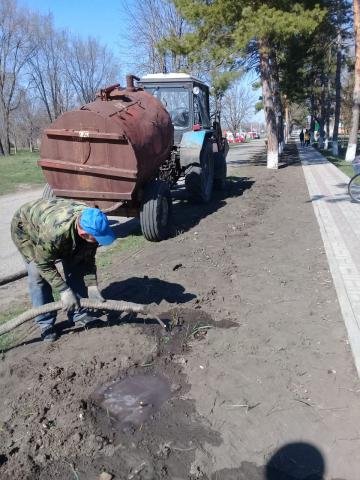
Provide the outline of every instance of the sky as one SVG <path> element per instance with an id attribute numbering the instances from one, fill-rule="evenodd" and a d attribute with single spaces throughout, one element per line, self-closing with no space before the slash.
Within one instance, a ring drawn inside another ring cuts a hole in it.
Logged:
<path id="1" fill-rule="evenodd" d="M 84 38 L 91 36 L 96 38 L 102 43 L 108 46 L 119 60 L 121 66 L 121 52 L 126 51 L 126 43 L 127 23 L 122 12 L 120 0 L 113 0 L 110 2 L 107 0 L 19 0 L 19 4 L 27 7 L 31 10 L 44 15 L 52 12 L 55 27 L 61 29 L 65 29 Z M 264 118 L 263 112 L 260 112 L 252 117 L 252 121 L 263 122 Z M 127 3 L 130 7 L 133 2 L 142 0 L 127 0 Z M 248 78 L 244 80 L 245 86 L 253 81 Z M 120 83 L 124 81 L 124 78 L 119 78 Z"/>
<path id="2" fill-rule="evenodd" d="M 120 39 L 126 32 L 126 24 L 122 18 L 121 7 L 120 3 L 115 0 L 111 2 L 103 0 L 20 0 L 20 3 L 41 14 L 53 13 L 55 27 L 67 29 L 83 37 L 91 35 L 114 50 L 116 55 L 119 49 Z"/>

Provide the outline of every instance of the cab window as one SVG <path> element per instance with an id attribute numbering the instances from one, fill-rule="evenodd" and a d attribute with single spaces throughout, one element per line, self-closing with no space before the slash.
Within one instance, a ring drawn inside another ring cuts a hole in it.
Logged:
<path id="1" fill-rule="evenodd" d="M 189 90 L 182 87 L 156 87 L 148 88 L 144 88 L 160 100 L 170 115 L 175 129 L 184 129 L 190 126 L 189 94 L 190 94 Z"/>

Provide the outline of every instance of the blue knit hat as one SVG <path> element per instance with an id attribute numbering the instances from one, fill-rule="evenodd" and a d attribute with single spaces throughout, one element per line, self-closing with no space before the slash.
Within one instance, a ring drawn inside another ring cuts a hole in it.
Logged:
<path id="1" fill-rule="evenodd" d="M 106 215 L 100 210 L 96 208 L 86 208 L 82 211 L 79 222 L 81 228 L 87 233 L 93 236 L 99 244 L 104 246 L 109 245 L 115 240 L 115 235 L 110 227 L 109 222 Z"/>

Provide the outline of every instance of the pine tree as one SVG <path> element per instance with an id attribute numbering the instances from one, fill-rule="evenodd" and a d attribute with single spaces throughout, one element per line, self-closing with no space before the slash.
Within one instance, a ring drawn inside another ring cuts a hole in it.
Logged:
<path id="1" fill-rule="evenodd" d="M 192 27 L 193 31 L 181 39 L 169 38 L 166 43 L 167 47 L 179 53 L 186 53 L 190 59 L 197 60 L 205 55 L 218 61 L 220 65 L 224 62 L 232 63 L 234 67 L 251 52 L 251 59 L 256 58 L 261 80 L 262 86 L 268 144 L 268 168 L 278 168 L 278 137 L 272 80 L 274 76 L 271 53 L 276 43 L 285 41 L 302 34 L 307 35 L 312 33 L 324 18 L 325 10 L 314 1 L 306 0 L 295 3 L 289 0 L 271 0 L 266 2 L 253 0 L 173 0 L 180 12 Z"/>

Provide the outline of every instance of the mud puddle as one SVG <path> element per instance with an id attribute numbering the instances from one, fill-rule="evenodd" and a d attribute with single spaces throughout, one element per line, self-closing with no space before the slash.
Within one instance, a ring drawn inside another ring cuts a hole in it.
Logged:
<path id="1" fill-rule="evenodd" d="M 133 426 L 138 427 L 142 424 L 161 408 L 162 404 L 170 397 L 171 391 L 169 382 L 165 377 L 158 375 L 145 375 L 141 374 L 128 377 L 122 380 L 115 380 L 109 384 L 102 386 L 95 391 L 93 395 L 93 401 L 114 420 L 114 427 L 126 430 Z"/>

